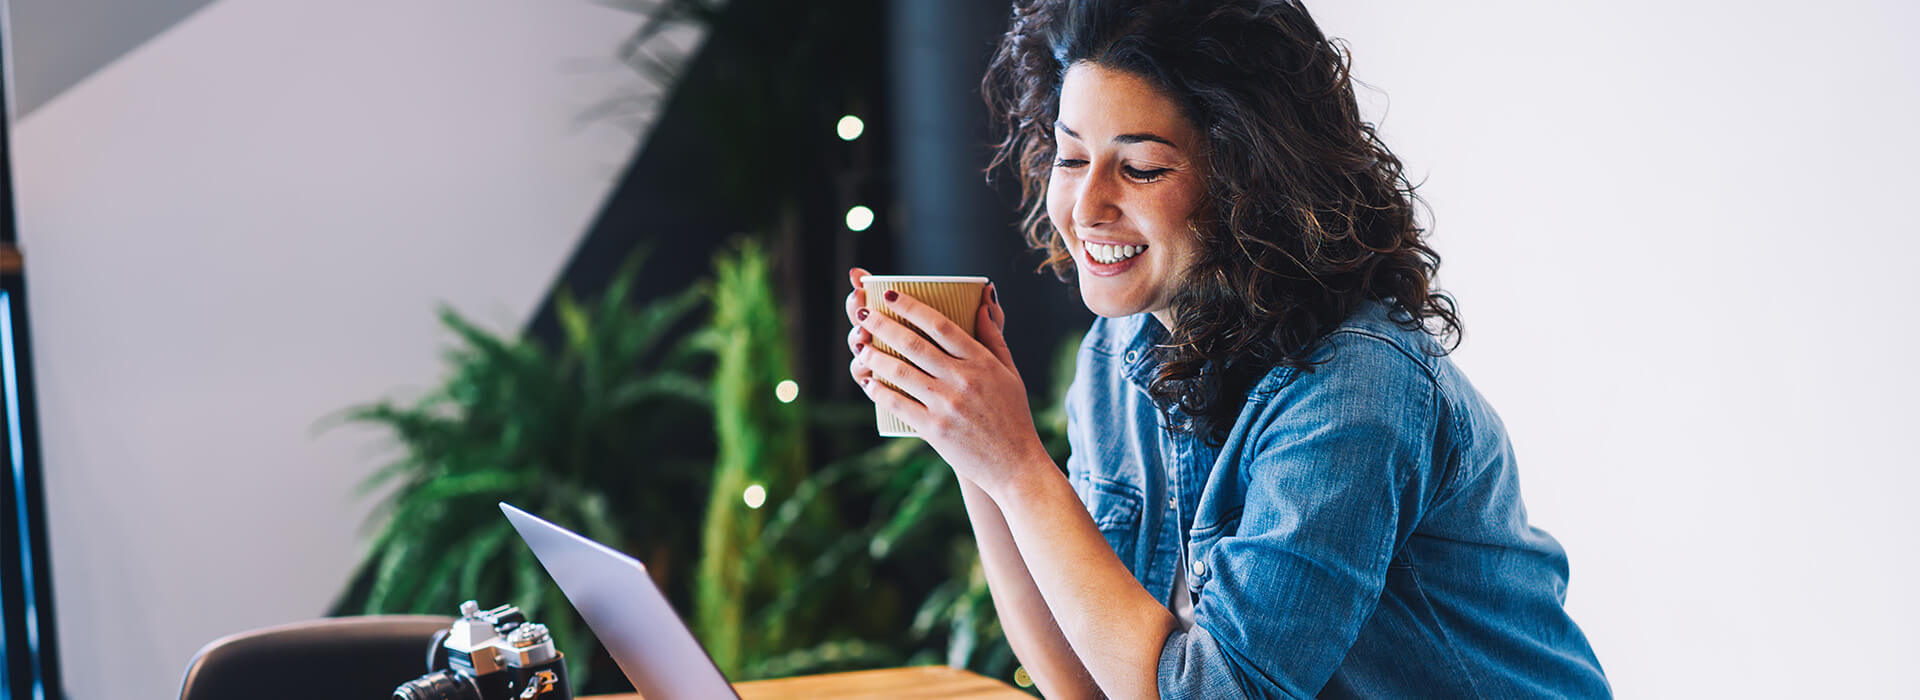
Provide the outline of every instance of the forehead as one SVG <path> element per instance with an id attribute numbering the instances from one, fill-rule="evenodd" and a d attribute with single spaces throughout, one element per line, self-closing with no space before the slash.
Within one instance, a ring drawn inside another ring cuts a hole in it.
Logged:
<path id="1" fill-rule="evenodd" d="M 1195 129 L 1182 114 L 1178 104 L 1146 79 L 1133 73 L 1084 62 L 1073 64 L 1062 79 L 1059 120 L 1087 141 L 1105 141 L 1114 135 L 1146 132 L 1159 135 L 1184 146 L 1192 143 Z"/>

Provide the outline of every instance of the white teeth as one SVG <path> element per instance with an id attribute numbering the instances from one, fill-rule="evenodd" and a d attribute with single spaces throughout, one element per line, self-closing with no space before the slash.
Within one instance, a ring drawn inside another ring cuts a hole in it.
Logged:
<path id="1" fill-rule="evenodd" d="M 1090 258 L 1104 264 L 1113 264 L 1133 257 L 1144 251 L 1147 247 L 1138 245 L 1126 246 L 1117 246 L 1105 244 L 1087 244 L 1085 248 Z"/>

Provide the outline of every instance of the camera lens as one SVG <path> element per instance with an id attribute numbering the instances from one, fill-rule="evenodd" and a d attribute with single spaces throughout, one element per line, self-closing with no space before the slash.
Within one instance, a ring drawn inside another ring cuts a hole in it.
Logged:
<path id="1" fill-rule="evenodd" d="M 458 675 L 448 669 L 422 676 L 396 688 L 392 696 L 392 700 L 481 700 L 479 690 L 470 678 Z"/>

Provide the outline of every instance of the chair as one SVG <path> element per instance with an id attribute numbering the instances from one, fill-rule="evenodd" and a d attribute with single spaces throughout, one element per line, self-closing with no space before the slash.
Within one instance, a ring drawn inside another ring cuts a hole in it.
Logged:
<path id="1" fill-rule="evenodd" d="M 332 618 L 304 621 L 231 635 L 209 643 L 196 654 L 185 673 L 180 700 L 232 700 L 270 697 L 291 700 L 335 700 L 341 698 L 387 698 L 397 686 L 426 673 L 429 648 L 433 635 L 453 623 L 452 617 L 423 615 L 392 615 Z"/>

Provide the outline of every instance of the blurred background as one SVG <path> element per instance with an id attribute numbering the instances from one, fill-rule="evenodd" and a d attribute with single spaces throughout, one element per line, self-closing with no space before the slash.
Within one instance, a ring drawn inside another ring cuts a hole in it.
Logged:
<path id="1" fill-rule="evenodd" d="M 1040 273 L 1013 230 L 1013 188 L 984 180 L 988 135 L 977 83 L 1008 8 L 979 0 L 404 0 L 375 5 L 264 0 L 9 0 L 5 5 L 11 237 L 25 261 L 2 255 L 10 465 L 1 553 L 8 687 L 20 697 L 168 698 L 196 648 L 227 633 L 324 615 L 417 610 L 450 615 L 464 598 L 526 606 L 588 670 L 587 690 L 618 690 L 619 680 L 491 505 L 505 499 L 644 557 L 719 663 L 737 679 L 915 663 L 947 663 L 1013 681 L 950 472 L 918 442 L 874 439 L 871 409 L 845 377 L 845 270 L 994 277 L 1043 436 L 1060 456 L 1059 361 L 1091 319 L 1071 289 Z M 1462 7 L 1403 2 L 1310 4 L 1325 31 L 1350 42 L 1363 105 L 1431 204 L 1443 285 L 1459 299 L 1468 332 L 1456 358 L 1512 429 L 1533 522 L 1562 540 L 1573 562 L 1569 601 L 1621 697 L 1902 696 L 1920 614 L 1912 595 L 1920 465 L 1908 438 L 1920 377 L 1909 357 L 1920 321 L 1907 300 L 1920 240 L 1910 214 L 1920 112 L 1920 10 L 1906 3 L 1501 2 Z"/>

